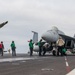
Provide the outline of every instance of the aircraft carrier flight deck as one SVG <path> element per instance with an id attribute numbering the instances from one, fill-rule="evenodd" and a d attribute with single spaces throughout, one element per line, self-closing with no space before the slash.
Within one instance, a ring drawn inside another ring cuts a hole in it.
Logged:
<path id="1" fill-rule="evenodd" d="M 6 55 L 2 56 L 4 57 L 0 56 L 0 75 L 71 75 L 68 73 L 70 73 L 74 70 L 75 66 L 75 55 L 63 56 L 54 56 L 50 55 L 42 56 L 34 55 L 30 57 L 29 55 L 25 54 L 19 54 L 15 57 L 12 57 L 12 56 L 8 54 L 9 55 Z"/>

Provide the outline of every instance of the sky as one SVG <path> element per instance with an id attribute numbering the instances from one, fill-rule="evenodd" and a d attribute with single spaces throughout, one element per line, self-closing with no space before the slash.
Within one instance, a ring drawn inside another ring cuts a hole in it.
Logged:
<path id="1" fill-rule="evenodd" d="M 32 32 L 30 31 L 34 31 L 38 32 L 39 36 L 39 40 L 40 39 L 42 34 L 48 30 L 49 30 L 54 26 L 55 26 L 62 31 L 67 35 L 72 36 L 74 36 L 75 26 L 75 0 L 0 0 L 0 23 L 7 21 L 8 21 L 8 24 L 4 26 L 4 27 L 0 29 L 0 41 L 3 41 L 4 42 L 5 50 L 11 49 L 10 46 L 12 40 L 14 40 L 16 45 L 16 49 L 17 53 L 27 53 L 29 51 L 28 40 L 30 40 L 33 36 Z"/>

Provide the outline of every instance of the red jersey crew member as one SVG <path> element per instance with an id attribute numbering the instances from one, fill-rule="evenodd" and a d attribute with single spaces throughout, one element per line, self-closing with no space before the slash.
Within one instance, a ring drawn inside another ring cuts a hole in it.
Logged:
<path id="1" fill-rule="evenodd" d="M 3 57 L 4 46 L 3 41 L 1 41 L 2 47 L 2 55 Z"/>
<path id="2" fill-rule="evenodd" d="M 0 51 L 2 57 L 3 55 L 2 44 L 1 42 L 0 44 Z"/>

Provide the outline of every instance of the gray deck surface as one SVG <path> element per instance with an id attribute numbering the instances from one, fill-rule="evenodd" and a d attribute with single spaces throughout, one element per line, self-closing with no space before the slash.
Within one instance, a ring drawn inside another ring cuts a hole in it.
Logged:
<path id="1" fill-rule="evenodd" d="M 23 54 L 19 54 L 15 57 L 10 56 L 12 55 L 6 55 L 2 56 L 4 57 L 0 56 L 0 60 L 2 61 L 4 59 L 5 60 L 6 59 L 9 61 L 5 61 L 1 62 L 0 63 L 0 75 L 66 75 L 67 73 L 66 65 L 65 60 L 65 56 L 61 57 L 62 56 L 56 57 L 58 56 L 52 56 L 48 55 L 39 57 L 38 55 L 33 55 L 31 58 L 29 55 Z M 73 70 L 75 67 L 75 56 L 73 56 L 69 55 L 71 56 L 66 56 L 68 62 L 70 67 L 70 70 Z M 19 59 L 17 58 L 22 58 L 25 60 L 20 60 L 10 61 L 10 59 Z M 24 58 L 30 58 L 28 60 Z"/>

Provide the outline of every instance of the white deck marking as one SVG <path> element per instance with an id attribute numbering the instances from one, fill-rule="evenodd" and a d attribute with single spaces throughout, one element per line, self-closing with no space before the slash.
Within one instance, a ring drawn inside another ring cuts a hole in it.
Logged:
<path id="1" fill-rule="evenodd" d="M 67 60 L 67 57 L 65 55 L 65 58 L 66 68 L 68 74 L 70 71 L 70 67 Z"/>
<path id="2" fill-rule="evenodd" d="M 68 62 L 66 62 L 66 66 L 69 66 Z"/>
<path id="3" fill-rule="evenodd" d="M 47 68 L 43 68 L 40 70 L 45 71 L 53 71 L 55 69 Z"/>
<path id="4" fill-rule="evenodd" d="M 65 58 L 66 66 L 69 66 L 66 56 Z"/>
<path id="5" fill-rule="evenodd" d="M 18 58 L 6 58 L 0 59 L 0 62 L 9 62 L 22 60 L 26 60 L 37 59 L 35 58 L 27 58 L 22 57 Z"/>
<path id="6" fill-rule="evenodd" d="M 72 70 L 72 71 L 65 75 L 75 75 L 75 69 Z"/>

